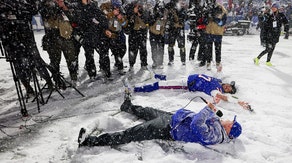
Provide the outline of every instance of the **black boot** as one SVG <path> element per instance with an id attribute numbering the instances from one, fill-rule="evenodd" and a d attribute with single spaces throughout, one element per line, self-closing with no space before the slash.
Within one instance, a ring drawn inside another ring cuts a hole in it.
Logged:
<path id="1" fill-rule="evenodd" d="M 86 134 L 86 130 L 83 128 L 81 128 L 79 132 L 78 141 L 79 147 L 84 146 L 82 144 L 85 140 L 86 136 L 85 132 Z"/>
<path id="2" fill-rule="evenodd" d="M 132 113 L 131 108 L 132 104 L 130 100 L 125 100 L 122 105 L 121 104 L 120 110 L 128 113 Z"/>

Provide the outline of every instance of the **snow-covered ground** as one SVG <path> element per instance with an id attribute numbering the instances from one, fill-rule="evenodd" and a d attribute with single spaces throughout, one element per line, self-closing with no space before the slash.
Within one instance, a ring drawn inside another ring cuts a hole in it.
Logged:
<path id="1" fill-rule="evenodd" d="M 168 57 L 165 49 L 165 68 L 155 73 L 167 75 L 167 79 L 183 83 L 189 74 L 204 73 L 220 78 L 227 82 L 234 80 L 238 88 L 237 97 L 250 103 L 255 112 L 253 113 L 243 110 L 240 106 L 230 103 L 221 102 L 218 106 L 224 114 L 223 119 L 232 119 L 235 114 L 243 129 L 242 135 L 232 143 L 210 146 L 211 150 L 198 144 L 155 140 L 131 143 L 114 148 L 106 147 L 82 148 L 78 149 L 77 138 L 80 128 L 85 127 L 89 129 L 97 127 L 109 132 L 121 130 L 141 122 L 131 115 L 123 112 L 116 114 L 123 101 L 123 89 L 122 78 L 117 77 L 117 72 L 113 71 L 116 80 L 102 84 L 100 80 L 90 83 L 83 68 L 85 59 L 82 51 L 79 57 L 80 71 L 80 84 L 78 88 L 86 97 L 81 97 L 76 91 L 70 88 L 62 92 L 64 99 L 55 91 L 47 104 L 40 107 L 40 113 L 37 112 L 36 103 L 27 102 L 27 106 L 30 118 L 21 118 L 18 100 L 9 64 L 4 59 L 0 59 L 0 142 L 0 162 L 23 162 L 27 163 L 36 162 L 106 162 L 110 163 L 115 162 L 181 162 L 251 162 L 260 163 L 273 162 L 286 163 L 292 161 L 292 123 L 291 119 L 292 93 L 292 60 L 291 51 L 292 39 L 286 40 L 282 37 L 277 45 L 272 59 L 273 67 L 269 67 L 265 65 L 266 56 L 262 57 L 260 66 L 253 65 L 253 59 L 264 49 L 259 43 L 259 34 L 255 35 L 229 36 L 223 36 L 222 56 L 223 72 L 218 75 L 212 62 L 212 71 L 207 71 L 203 68 L 198 68 L 198 62 L 187 61 L 186 66 L 182 66 L 180 62 L 179 51 L 176 47 L 175 63 L 172 67 L 167 66 Z M 149 106 L 168 111 L 174 111 L 183 107 L 194 97 L 199 95 L 211 100 L 211 98 L 201 93 L 181 90 L 161 90 L 149 93 L 133 93 L 133 103 L 145 106 Z M 138 56 L 134 73 L 128 76 L 131 84 L 146 84 L 156 81 L 150 71 L 140 71 L 140 62 Z M 206 105 L 200 100 L 195 98 L 186 108 L 197 112 Z M 41 54 L 45 61 L 49 62 L 47 53 L 40 48 L 43 32 L 36 32 L 35 35 Z M 68 72 L 64 59 L 62 59 L 62 71 L 67 78 Z M 148 43 L 148 61 L 150 69 L 152 63 L 150 50 L 150 46 Z M 190 48 L 190 44 L 188 41 L 186 47 L 188 55 Z M 128 65 L 127 53 L 123 61 Z M 98 65 L 98 58 L 96 54 L 96 62 Z M 47 97 L 48 93 L 44 93 L 44 97 Z M 115 61 L 112 55 L 111 60 Z"/>

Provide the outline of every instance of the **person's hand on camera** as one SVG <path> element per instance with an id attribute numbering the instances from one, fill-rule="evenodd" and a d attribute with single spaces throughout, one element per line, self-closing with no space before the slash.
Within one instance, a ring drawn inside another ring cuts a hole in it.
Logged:
<path id="1" fill-rule="evenodd" d="M 112 36 L 112 32 L 109 30 L 105 30 L 105 33 L 107 37 L 111 38 Z"/>

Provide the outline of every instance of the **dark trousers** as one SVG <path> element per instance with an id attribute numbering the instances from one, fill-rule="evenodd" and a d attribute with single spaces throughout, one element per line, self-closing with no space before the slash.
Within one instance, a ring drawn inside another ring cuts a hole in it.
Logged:
<path id="1" fill-rule="evenodd" d="M 158 66 L 163 65 L 164 49 L 164 36 L 160 35 L 156 35 L 150 32 L 149 33 L 150 37 L 150 41 L 152 56 L 153 64 L 154 66 Z"/>
<path id="2" fill-rule="evenodd" d="M 220 63 L 221 61 L 221 51 L 222 43 L 220 42 L 214 42 L 215 50 L 215 59 L 216 63 Z M 206 45 L 206 52 L 205 57 L 206 55 L 206 60 L 209 64 L 212 60 L 213 48 L 213 42 L 208 42 Z"/>
<path id="3" fill-rule="evenodd" d="M 118 39 L 110 39 L 110 42 L 109 47 L 111 51 L 114 56 L 115 60 L 115 67 L 119 68 L 117 69 L 119 70 L 123 70 L 124 67 L 123 62 L 123 58 L 126 52 L 126 42 Z"/>
<path id="4" fill-rule="evenodd" d="M 265 43 L 265 50 L 261 52 L 257 58 L 259 59 L 266 54 L 268 54 L 267 58 L 267 62 L 271 62 L 270 61 L 272 57 L 272 55 L 276 45 L 275 43 Z"/>
<path id="5" fill-rule="evenodd" d="M 91 77 L 95 77 L 96 75 L 96 67 L 94 57 L 94 47 L 90 42 L 84 41 L 78 42 L 80 41 L 75 40 L 74 42 L 76 54 L 79 56 L 81 46 L 82 46 L 85 52 L 85 59 L 86 57 L 84 69 L 88 72 L 88 76 Z"/>
<path id="6" fill-rule="evenodd" d="M 265 44 L 264 33 L 265 35 L 265 29 L 264 31 L 261 27 L 260 34 L 260 42 L 263 47 Z"/>
<path id="7" fill-rule="evenodd" d="M 222 39 L 222 35 L 216 35 L 208 34 L 206 40 L 206 45 L 205 54 L 202 61 L 205 62 L 207 61 L 209 64 L 212 60 L 213 48 L 213 44 L 214 42 L 215 49 L 215 53 L 216 59 L 215 57 L 216 63 L 220 63 L 221 61 L 221 55 Z"/>
<path id="8" fill-rule="evenodd" d="M 170 133 L 170 124 L 172 113 L 166 112 L 149 107 L 144 107 L 136 105 L 132 105 L 130 101 L 126 101 L 121 105 L 121 110 L 135 115 L 139 118 L 144 119 L 146 122 L 140 124 L 133 127 L 127 129 L 123 131 L 111 133 L 105 133 L 97 137 L 95 136 L 88 136 L 82 144 L 82 146 L 105 146 L 109 145 L 111 146 L 129 143 L 133 141 L 139 141 L 157 139 L 172 140 Z"/>
<path id="9" fill-rule="evenodd" d="M 137 58 L 138 51 L 140 51 L 140 54 L 141 66 L 146 66 L 148 65 L 147 60 L 147 51 L 146 47 L 147 37 L 147 30 L 142 29 L 142 30 L 137 31 L 135 30 L 131 31 L 128 42 L 129 46 L 129 62 L 131 67 L 133 67 L 136 62 L 136 58 Z"/>
<path id="10" fill-rule="evenodd" d="M 98 34 L 90 32 L 85 32 L 83 36 L 84 40 L 82 41 L 82 45 L 85 51 L 85 55 L 86 59 L 85 67 L 88 72 L 88 74 L 91 78 L 92 77 L 96 75 L 96 69 L 94 57 L 94 49 L 99 55 L 99 68 L 104 71 L 104 73 L 106 77 L 110 77 L 111 75 L 110 67 L 109 48 L 109 39 L 105 36 L 99 36 Z"/>
<path id="11" fill-rule="evenodd" d="M 199 31 L 199 36 L 198 36 L 193 40 L 189 55 L 189 59 L 192 60 L 194 60 L 195 55 L 197 47 L 198 45 L 199 47 L 198 53 L 197 57 L 197 60 L 201 61 L 205 54 L 206 42 L 205 44 L 206 40 L 205 39 L 206 35 L 205 37 L 205 32 L 203 31 Z"/>
<path id="12" fill-rule="evenodd" d="M 174 46 L 176 41 L 178 42 L 178 46 L 180 50 L 181 63 L 186 61 L 185 44 L 185 33 L 184 28 L 177 28 L 172 30 L 171 30 L 168 42 L 168 49 L 169 61 L 172 62 L 173 62 L 174 58 Z"/>
<path id="13" fill-rule="evenodd" d="M 46 33 L 49 35 L 51 35 L 51 41 L 49 49 L 47 51 L 49 55 L 50 63 L 51 67 L 53 68 L 55 72 L 60 72 L 60 64 L 62 56 L 62 52 L 66 61 L 70 76 L 71 80 L 77 81 L 78 71 L 78 54 L 76 53 L 76 49 L 75 44 L 73 38 L 67 39 L 61 37 L 54 34 Z"/>
<path id="14" fill-rule="evenodd" d="M 98 49 L 96 49 L 99 55 L 99 62 L 100 66 L 99 66 L 104 72 L 106 77 L 110 77 L 111 75 L 110 61 L 109 54 L 109 40 L 106 38 L 102 38 L 98 43 L 97 48 Z"/>
<path id="15" fill-rule="evenodd" d="M 87 72 L 88 72 L 88 76 L 91 77 L 95 77 L 96 75 L 96 67 L 94 57 L 94 47 L 90 45 L 86 44 L 84 44 L 83 47 L 84 48 L 86 61 L 85 62 L 85 67 L 84 67 Z"/>
<path id="16" fill-rule="evenodd" d="M 190 51 L 189 55 L 189 59 L 192 60 L 194 60 L 194 58 L 196 51 L 197 47 L 199 44 L 199 43 L 198 39 L 194 39 L 196 40 L 193 40 Z"/>

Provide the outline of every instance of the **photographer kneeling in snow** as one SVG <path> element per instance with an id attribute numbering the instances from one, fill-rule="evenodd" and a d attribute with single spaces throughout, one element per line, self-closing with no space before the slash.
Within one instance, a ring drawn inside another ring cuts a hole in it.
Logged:
<path id="1" fill-rule="evenodd" d="M 202 145 L 211 145 L 230 142 L 233 139 L 238 137 L 242 131 L 241 125 L 236 120 L 236 115 L 233 121 L 227 120 L 221 120 L 216 114 L 217 110 L 213 104 L 209 103 L 199 113 L 195 113 L 189 110 L 183 108 L 178 110 L 174 113 L 167 112 L 148 107 L 144 107 L 131 104 L 130 95 L 126 93 L 125 100 L 120 109 L 123 111 L 133 114 L 140 118 L 145 120 L 145 122 L 120 132 L 108 133 L 104 133 L 98 136 L 92 136 L 86 135 L 86 129 L 81 128 L 78 139 L 79 147 L 84 146 L 112 146 L 129 143 L 135 141 L 139 141 L 157 139 L 178 141 L 199 143 Z"/>

